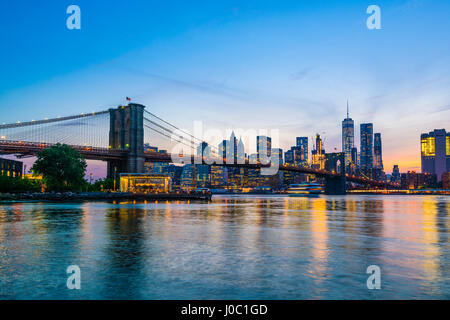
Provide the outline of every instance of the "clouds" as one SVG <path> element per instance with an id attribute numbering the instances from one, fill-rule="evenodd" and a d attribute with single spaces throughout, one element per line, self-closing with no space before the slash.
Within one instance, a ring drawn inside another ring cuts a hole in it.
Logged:
<path id="1" fill-rule="evenodd" d="M 311 73 L 312 69 L 311 67 L 306 67 L 296 72 L 291 74 L 290 78 L 293 80 L 299 80 L 303 79 Z"/>

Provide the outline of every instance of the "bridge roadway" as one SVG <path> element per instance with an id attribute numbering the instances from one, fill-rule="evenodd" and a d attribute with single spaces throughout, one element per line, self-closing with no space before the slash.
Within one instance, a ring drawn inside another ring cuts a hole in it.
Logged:
<path id="1" fill-rule="evenodd" d="M 54 145 L 50 143 L 37 143 L 17 141 L 0 140 L 0 154 L 13 154 L 21 156 L 19 157 L 35 156 L 41 151 Z M 72 145 L 70 146 L 79 151 L 86 159 L 93 160 L 122 160 L 127 154 L 127 150 L 122 150 L 85 146 Z M 340 173 L 314 169 L 310 168 L 287 165 L 281 165 L 278 170 L 316 175 L 323 178 L 341 177 Z M 352 182 L 378 187 L 391 188 L 396 189 L 400 187 L 397 184 L 387 183 L 361 177 L 353 176 L 346 173 L 346 180 Z M 238 167 L 252 169 L 258 169 L 270 167 L 270 164 L 250 163 L 247 159 L 244 163 L 226 163 L 226 161 L 214 161 L 214 165 L 229 167 Z M 145 152 L 144 157 L 146 162 L 159 162 L 174 163 L 171 153 Z M 178 163 L 210 164 L 214 160 L 221 160 L 219 159 L 205 159 L 201 157 L 189 155 L 176 155 L 175 160 L 179 159 Z"/>
<path id="2" fill-rule="evenodd" d="M 281 165 L 278 170 L 309 174 L 325 178 L 330 177 L 341 177 L 340 173 L 323 170 L 314 169 L 306 167 L 301 167 L 289 165 Z M 379 187 L 398 189 L 400 186 L 396 184 L 383 182 L 347 174 L 346 175 L 346 181 Z M 145 152 L 145 162 L 173 162 L 172 155 L 167 153 Z M 226 163 L 224 158 L 221 164 L 214 163 L 214 165 L 229 167 L 239 167 L 252 169 L 269 168 L 270 164 L 265 165 L 259 163 L 255 164 L 251 163 L 247 160 L 243 163 Z M 182 157 L 187 157 L 186 163 L 191 163 L 200 164 L 204 163 L 204 159 L 202 157 L 186 155 Z M 210 160 L 205 164 L 211 164 Z"/>

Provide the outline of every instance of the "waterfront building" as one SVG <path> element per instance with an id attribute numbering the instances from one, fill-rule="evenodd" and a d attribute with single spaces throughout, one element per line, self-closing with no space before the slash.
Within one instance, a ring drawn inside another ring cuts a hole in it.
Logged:
<path id="1" fill-rule="evenodd" d="M 384 171 L 378 168 L 372 168 L 371 171 L 371 175 L 370 175 L 372 179 L 379 181 L 386 181 L 386 175 Z"/>
<path id="2" fill-rule="evenodd" d="M 450 189 L 450 172 L 447 172 L 442 175 L 442 188 L 444 189 L 448 189 L 446 190 Z"/>
<path id="3" fill-rule="evenodd" d="M 164 162 L 154 162 L 148 163 L 150 162 L 145 162 L 144 165 L 144 172 L 150 174 L 167 174 L 171 165 L 171 164 Z"/>
<path id="4" fill-rule="evenodd" d="M 291 149 L 293 153 L 293 158 L 295 167 L 296 166 L 306 166 L 306 163 L 304 159 L 304 151 L 302 146 L 292 146 Z"/>
<path id="5" fill-rule="evenodd" d="M 373 152 L 374 158 L 374 168 L 376 169 L 383 170 L 382 151 L 382 147 L 381 134 L 379 133 L 375 133 L 374 136 L 374 154 Z"/>
<path id="6" fill-rule="evenodd" d="M 392 173 L 391 178 L 391 182 L 396 183 L 400 183 L 400 175 L 399 166 L 394 164 Z"/>
<path id="7" fill-rule="evenodd" d="M 401 188 L 406 189 L 415 189 L 436 188 L 437 186 L 437 177 L 435 174 L 423 173 L 417 173 L 414 171 L 409 171 L 406 173 L 401 174 Z"/>
<path id="8" fill-rule="evenodd" d="M 279 166 L 283 165 L 283 150 L 279 148 L 272 148 L 271 151 L 271 162 L 274 164 L 278 164 Z"/>
<path id="9" fill-rule="evenodd" d="M 360 146 L 360 167 L 362 171 L 366 174 L 370 174 L 373 167 L 373 123 L 365 123 L 360 125 L 360 133 L 361 137 Z"/>
<path id="10" fill-rule="evenodd" d="M 196 183 L 198 188 L 209 188 L 211 184 L 211 170 L 209 165 L 196 164 Z M 207 142 L 202 142 L 197 148 L 197 156 L 208 158 L 206 157 L 210 157 L 211 151 L 211 149 Z"/>
<path id="11" fill-rule="evenodd" d="M 144 152 L 158 152 L 158 147 L 152 146 L 150 144 L 146 143 L 145 145 L 144 143 Z"/>
<path id="12" fill-rule="evenodd" d="M 197 164 L 196 166 L 195 164 L 196 170 L 195 169 L 196 175 L 196 182 L 197 188 L 209 188 L 211 185 L 211 170 L 209 165 L 201 165 Z"/>
<path id="13" fill-rule="evenodd" d="M 308 162 L 308 155 L 309 151 L 308 144 L 308 137 L 297 137 L 296 140 L 296 145 L 297 147 L 301 147 L 303 151 L 303 159 L 304 163 L 302 164 L 306 165 Z"/>
<path id="14" fill-rule="evenodd" d="M 167 171 L 168 176 L 170 176 L 172 180 L 172 190 L 180 190 L 181 181 L 181 177 L 183 169 L 183 166 L 171 164 L 168 168 L 168 173 Z"/>
<path id="15" fill-rule="evenodd" d="M 345 165 L 348 166 L 352 161 L 352 149 L 354 146 L 354 120 L 349 117 L 349 113 L 348 100 L 347 102 L 347 116 L 342 122 L 342 150 L 345 154 Z"/>
<path id="16" fill-rule="evenodd" d="M 292 165 L 294 165 L 294 153 L 293 149 L 289 149 L 291 150 L 286 151 L 284 155 L 284 158 L 285 164 Z"/>
<path id="17" fill-rule="evenodd" d="M 147 193 L 168 193 L 172 191 L 172 178 L 166 175 L 154 174 L 142 174 L 120 173 L 120 192 Z"/>
<path id="18" fill-rule="evenodd" d="M 12 177 L 22 177 L 23 171 L 23 163 L 19 161 L 2 158 L 0 158 L 0 171 L 1 175 Z"/>
<path id="19" fill-rule="evenodd" d="M 322 140 L 319 134 L 316 134 L 316 137 L 315 150 L 312 151 L 312 162 L 311 166 L 313 169 L 317 169 L 322 170 L 325 168 L 325 149 L 324 149 Z"/>
<path id="20" fill-rule="evenodd" d="M 246 186 L 251 187 L 255 187 L 259 185 L 260 181 L 260 169 L 248 169 L 247 173 L 247 177 L 248 177 Z M 252 164 L 256 164 L 258 160 L 257 154 L 250 154 L 249 157 L 249 163 Z"/>
<path id="21" fill-rule="evenodd" d="M 294 146 L 284 154 L 285 156 L 284 163 L 287 164 L 294 166 L 307 166 L 307 162 L 304 159 L 304 152 L 303 147 L 299 146 Z"/>
<path id="22" fill-rule="evenodd" d="M 211 165 L 210 167 L 211 185 L 212 188 L 218 188 L 222 187 L 226 185 L 225 174 L 225 168 L 222 166 Z"/>
<path id="23" fill-rule="evenodd" d="M 188 192 L 192 191 L 196 189 L 196 166 L 191 164 L 188 164 L 184 165 L 181 177 L 180 189 L 183 191 Z"/>
<path id="24" fill-rule="evenodd" d="M 421 134 L 421 168 L 422 173 L 436 174 L 438 181 L 442 181 L 442 175 L 447 172 L 450 172 L 450 131 L 448 134 L 445 129 L 435 129 L 434 131 Z"/>
<path id="25" fill-rule="evenodd" d="M 271 138 L 266 136 L 257 136 L 257 156 L 258 162 L 265 164 L 269 163 L 270 162 L 271 154 Z"/>

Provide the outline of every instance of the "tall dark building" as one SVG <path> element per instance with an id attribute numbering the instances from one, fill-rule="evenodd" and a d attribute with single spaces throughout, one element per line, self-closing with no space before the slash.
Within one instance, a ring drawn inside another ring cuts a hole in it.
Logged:
<path id="1" fill-rule="evenodd" d="M 219 157 L 220 157 L 224 160 L 222 161 L 226 161 L 227 155 L 227 151 L 229 143 L 229 141 L 228 140 L 224 140 L 218 145 L 219 153 Z"/>
<path id="2" fill-rule="evenodd" d="M 370 172 L 373 167 L 373 124 L 371 123 L 360 124 L 360 136 L 361 134 L 360 143 L 361 143 L 360 148 L 360 167 L 363 171 Z"/>
<path id="3" fill-rule="evenodd" d="M 450 172 L 450 131 L 448 134 L 445 129 L 435 129 L 434 131 L 427 133 L 421 134 L 421 159 L 422 173 L 436 174 L 438 182 L 442 180 L 442 175 L 446 172 Z"/>
<path id="4" fill-rule="evenodd" d="M 377 169 L 383 170 L 382 151 L 382 147 L 381 134 L 379 133 L 375 133 L 374 136 L 374 168 Z"/>
<path id="5" fill-rule="evenodd" d="M 345 161 L 347 167 L 352 161 L 352 149 L 354 146 L 354 121 L 349 117 L 349 113 L 348 102 L 347 100 L 347 117 L 342 122 L 342 150 L 345 154 Z"/>
<path id="6" fill-rule="evenodd" d="M 297 147 L 301 147 L 303 150 L 303 159 L 305 165 L 308 161 L 308 155 L 309 151 L 308 146 L 308 137 L 297 137 L 296 140 L 296 145 Z"/>
<path id="7" fill-rule="evenodd" d="M 391 182 L 396 183 L 400 183 L 400 175 L 399 166 L 394 164 L 392 173 L 391 178 Z"/>
<path id="8" fill-rule="evenodd" d="M 357 167 L 358 165 L 358 155 L 357 148 L 355 147 L 353 147 L 351 151 L 351 160 L 352 164 L 356 165 Z"/>
<path id="9" fill-rule="evenodd" d="M 294 165 L 294 152 L 292 149 L 285 152 L 284 160 L 285 158 L 285 163 L 290 165 Z"/>

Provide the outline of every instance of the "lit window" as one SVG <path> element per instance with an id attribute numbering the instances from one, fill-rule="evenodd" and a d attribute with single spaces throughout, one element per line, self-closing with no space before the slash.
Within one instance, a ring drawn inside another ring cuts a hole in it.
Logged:
<path id="1" fill-rule="evenodd" d="M 422 156 L 435 156 L 435 141 L 434 137 L 426 137 L 428 138 L 423 138 L 421 141 L 421 148 Z"/>
<path id="2" fill-rule="evenodd" d="M 450 156 L 450 136 L 446 136 L 446 155 L 449 156 Z"/>

